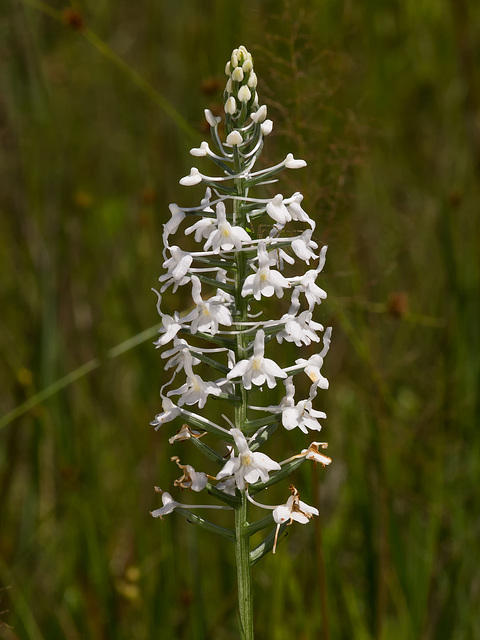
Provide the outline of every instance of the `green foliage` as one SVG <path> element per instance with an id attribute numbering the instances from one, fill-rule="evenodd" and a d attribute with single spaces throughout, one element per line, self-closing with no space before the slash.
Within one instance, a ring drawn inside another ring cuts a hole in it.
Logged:
<path id="1" fill-rule="evenodd" d="M 295 481 L 307 503 L 319 504 L 323 520 L 286 537 L 275 554 L 254 567 L 258 637 L 343 640 L 480 639 L 479 550 L 480 291 L 480 166 L 479 5 L 462 0 L 450 3 L 418 2 L 256 1 L 239 5 L 220 0 L 134 3 L 123 0 L 74 3 L 68 11 L 58 1 L 8 0 L 0 4 L 0 256 L 1 332 L 0 531 L 0 636 L 8 640 L 237 638 L 235 576 L 231 546 L 189 526 L 174 514 L 157 523 L 148 512 L 160 505 L 152 486 L 169 487 L 177 472 L 169 457 L 177 454 L 194 465 L 198 452 L 187 444 L 168 445 L 165 434 L 153 433 L 148 421 L 161 409 L 155 395 L 166 374 L 150 339 L 110 351 L 158 323 L 154 294 L 148 295 L 161 270 L 161 234 L 171 201 L 190 204 L 177 179 L 191 167 L 187 151 L 202 139 L 203 108 L 218 109 L 224 78 L 218 65 L 241 43 L 254 54 L 261 95 L 276 127 L 266 146 L 266 163 L 292 151 L 309 162 L 308 170 L 291 174 L 291 191 L 302 190 L 306 210 L 317 220 L 318 239 L 330 245 L 324 283 L 329 296 L 318 319 L 335 330 L 325 372 L 332 383 L 323 407 L 329 416 L 323 434 L 334 462 L 324 473 L 301 468 Z M 277 439 L 268 455 L 281 460 L 282 438 Z M 30 399 L 27 411 L 6 415 Z M 282 435 L 291 450 L 293 433 Z"/>

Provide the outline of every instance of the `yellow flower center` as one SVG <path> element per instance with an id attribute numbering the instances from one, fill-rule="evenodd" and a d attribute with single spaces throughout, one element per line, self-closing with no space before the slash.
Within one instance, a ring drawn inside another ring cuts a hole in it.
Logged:
<path id="1" fill-rule="evenodd" d="M 244 466 L 251 466 L 252 461 L 251 458 L 250 452 L 246 453 L 241 455 L 241 461 Z"/>
<path id="2" fill-rule="evenodd" d="M 269 275 L 269 271 L 268 267 L 264 267 L 258 271 L 258 274 L 261 281 L 264 282 L 268 280 Z"/>
<path id="3" fill-rule="evenodd" d="M 260 370 L 262 365 L 262 362 L 263 358 L 259 357 L 255 358 L 254 358 L 252 362 L 252 369 L 256 370 Z"/>

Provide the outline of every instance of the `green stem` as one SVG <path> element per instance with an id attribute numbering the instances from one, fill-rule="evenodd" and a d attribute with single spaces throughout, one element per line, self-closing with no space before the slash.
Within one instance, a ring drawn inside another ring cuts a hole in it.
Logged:
<path id="1" fill-rule="evenodd" d="M 237 571 L 239 616 L 240 622 L 241 640 L 254 640 L 253 615 L 252 581 L 250 555 L 250 548 L 248 530 L 248 502 L 245 492 L 242 492 L 242 504 L 235 512 L 235 547 Z"/>
<path id="2" fill-rule="evenodd" d="M 249 504 L 245 491 L 241 491 L 241 505 L 235 510 L 235 547 L 237 571 L 239 617 L 241 635 L 241 640 L 254 640 L 252 580 L 251 569 L 248 514 Z M 236 259 L 237 269 L 235 275 L 235 302 L 240 321 L 247 321 L 247 300 L 240 295 L 246 275 L 247 259 L 244 252 L 237 252 Z M 248 393 L 242 384 L 239 384 L 236 392 L 240 399 L 235 408 L 235 426 L 244 433 L 247 422 Z M 245 358 L 250 338 L 244 333 L 236 335 L 236 362 Z M 246 217 L 241 208 L 242 199 L 235 199 L 233 204 L 234 208 L 234 224 L 245 228 Z M 235 186 L 238 196 L 245 197 L 245 179 L 235 179 Z M 241 170 L 241 160 L 237 153 L 235 157 L 235 171 Z"/>

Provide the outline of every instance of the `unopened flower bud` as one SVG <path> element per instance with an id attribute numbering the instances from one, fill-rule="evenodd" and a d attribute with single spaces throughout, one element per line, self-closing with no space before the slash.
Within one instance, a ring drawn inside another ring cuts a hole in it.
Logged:
<path id="1" fill-rule="evenodd" d="M 231 60 L 231 68 L 232 70 L 238 67 L 238 59 L 236 51 L 238 50 L 236 50 L 232 53 Z"/>
<path id="2" fill-rule="evenodd" d="M 231 73 L 231 64 L 229 60 L 226 64 L 225 69 L 225 73 L 228 77 Z"/>
<path id="3" fill-rule="evenodd" d="M 250 72 L 253 68 L 253 63 L 251 59 L 252 58 L 247 58 L 244 63 L 243 62 L 242 68 L 245 73 Z"/>
<path id="4" fill-rule="evenodd" d="M 242 67 L 237 67 L 237 69 L 236 67 L 232 73 L 231 78 L 231 79 L 236 82 L 240 82 L 242 81 L 244 77 L 244 73 Z"/>
<path id="5" fill-rule="evenodd" d="M 230 94 L 232 93 L 233 85 L 232 79 L 230 76 L 227 81 L 225 89 L 228 94 Z"/>
<path id="6" fill-rule="evenodd" d="M 209 109 L 205 109 L 204 111 L 205 117 L 208 123 L 211 127 L 216 127 L 221 120 L 221 118 L 220 117 L 216 117 Z"/>
<path id="7" fill-rule="evenodd" d="M 253 70 L 250 74 L 250 76 L 247 83 L 250 88 L 255 88 L 257 85 L 257 77 L 254 71 Z"/>
<path id="8" fill-rule="evenodd" d="M 267 114 L 267 107 L 263 104 L 256 112 L 251 114 L 251 118 L 255 123 L 260 124 L 264 122 Z"/>
<path id="9" fill-rule="evenodd" d="M 190 150 L 190 154 L 197 157 L 202 157 L 206 156 L 209 150 L 209 146 L 207 142 L 203 141 L 200 146 L 199 148 L 193 148 Z"/>
<path id="10" fill-rule="evenodd" d="M 226 141 L 227 145 L 229 145 L 233 146 L 241 144 L 243 141 L 243 139 L 240 133 L 236 130 L 234 130 L 227 136 Z"/>
<path id="11" fill-rule="evenodd" d="M 272 132 L 273 128 L 273 121 L 268 119 L 262 123 L 261 128 L 262 134 L 265 136 L 269 135 Z"/>
<path id="12" fill-rule="evenodd" d="M 237 108 L 236 101 L 234 97 L 230 96 L 227 100 L 224 107 L 225 113 L 232 115 L 236 112 Z"/>
<path id="13" fill-rule="evenodd" d="M 287 168 L 294 169 L 301 168 L 305 167 L 307 163 L 304 160 L 300 159 L 294 159 L 293 154 L 289 153 L 286 158 L 285 161 L 285 167 Z"/>
<path id="14" fill-rule="evenodd" d="M 181 185 L 186 186 L 192 186 L 197 184 L 202 181 L 202 177 L 200 173 L 196 167 L 192 167 L 191 171 L 189 175 L 184 177 L 179 181 Z"/>
<path id="15" fill-rule="evenodd" d="M 244 85 L 239 89 L 238 94 L 238 98 L 240 102 L 247 102 L 249 101 L 251 97 L 251 93 L 248 87 L 249 86 Z"/>

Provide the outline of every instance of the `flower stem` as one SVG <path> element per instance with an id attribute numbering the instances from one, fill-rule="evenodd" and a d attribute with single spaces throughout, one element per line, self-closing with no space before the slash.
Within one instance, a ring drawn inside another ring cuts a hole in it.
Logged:
<path id="1" fill-rule="evenodd" d="M 242 490 L 242 504 L 235 512 L 235 548 L 237 569 L 238 597 L 241 640 L 254 640 L 253 615 L 252 581 L 251 574 L 250 551 L 248 528 L 248 501 L 245 492 Z"/>
<path id="2" fill-rule="evenodd" d="M 252 580 L 251 569 L 248 514 L 249 506 L 245 491 L 241 490 L 241 504 L 235 511 L 235 547 L 237 571 L 239 617 L 241 640 L 254 640 Z M 243 322 L 247 320 L 247 301 L 241 294 L 242 287 L 246 277 L 247 260 L 244 252 L 237 252 L 236 257 L 237 270 L 235 274 L 236 304 L 238 320 Z M 235 408 L 235 426 L 243 432 L 247 422 L 248 391 L 240 384 L 238 391 L 241 400 Z M 237 362 L 245 357 L 246 349 L 249 339 L 245 334 L 241 333 L 236 335 L 236 354 Z M 234 224 L 245 227 L 245 216 L 241 210 L 241 199 L 234 200 Z M 245 183 L 243 179 L 235 180 L 235 187 L 239 198 L 245 197 Z M 236 156 L 237 170 L 242 168 L 241 160 Z"/>

